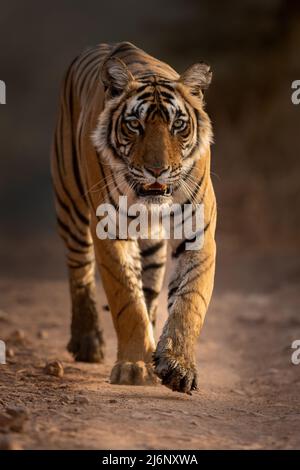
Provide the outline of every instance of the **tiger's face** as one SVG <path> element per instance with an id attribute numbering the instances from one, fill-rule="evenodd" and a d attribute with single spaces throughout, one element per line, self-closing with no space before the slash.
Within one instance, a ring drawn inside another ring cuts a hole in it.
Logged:
<path id="1" fill-rule="evenodd" d="M 211 76 L 208 66 L 203 64 L 196 64 L 186 71 L 176 82 L 151 75 L 143 78 L 135 79 L 121 60 L 110 59 L 101 74 L 106 92 L 104 109 L 99 118 L 98 125 L 93 135 L 93 141 L 96 148 L 113 170 L 122 172 L 126 183 L 138 198 L 142 198 L 148 202 L 164 203 L 171 198 L 195 162 L 210 144 L 211 138 L 211 128 L 209 119 L 203 108 L 202 90 L 208 86 Z"/>

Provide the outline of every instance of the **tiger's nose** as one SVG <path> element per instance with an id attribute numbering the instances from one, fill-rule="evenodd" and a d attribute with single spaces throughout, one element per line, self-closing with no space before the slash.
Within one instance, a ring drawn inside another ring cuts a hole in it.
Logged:
<path id="1" fill-rule="evenodd" d="M 166 172 L 169 168 L 168 166 L 159 166 L 155 167 L 145 167 L 146 170 L 152 175 L 156 177 L 159 177 L 162 173 Z"/>

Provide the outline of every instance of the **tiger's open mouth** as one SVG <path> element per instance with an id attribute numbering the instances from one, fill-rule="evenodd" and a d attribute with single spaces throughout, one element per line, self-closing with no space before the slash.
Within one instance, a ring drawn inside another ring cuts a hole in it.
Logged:
<path id="1" fill-rule="evenodd" d="M 143 197 L 150 196 L 169 196 L 173 193 L 173 189 L 172 185 L 162 184 L 155 182 L 156 183 L 146 184 L 142 184 L 138 185 L 137 191 L 139 196 Z"/>

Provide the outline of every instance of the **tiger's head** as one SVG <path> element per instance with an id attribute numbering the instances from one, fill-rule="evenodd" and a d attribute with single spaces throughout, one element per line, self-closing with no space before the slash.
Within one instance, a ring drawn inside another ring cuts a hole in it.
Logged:
<path id="1" fill-rule="evenodd" d="M 212 134 L 210 121 L 204 109 L 203 92 L 209 86 L 212 76 L 209 66 L 203 63 L 198 63 L 191 66 L 175 81 L 152 74 L 134 77 L 123 61 L 116 57 L 107 59 L 102 66 L 101 78 L 105 92 L 105 104 L 92 138 L 95 147 L 104 160 L 116 174 L 121 173 L 124 180 L 136 197 L 148 202 L 164 203 L 170 201 L 174 192 L 180 189 L 180 184 L 194 164 L 207 150 L 211 142 Z"/>

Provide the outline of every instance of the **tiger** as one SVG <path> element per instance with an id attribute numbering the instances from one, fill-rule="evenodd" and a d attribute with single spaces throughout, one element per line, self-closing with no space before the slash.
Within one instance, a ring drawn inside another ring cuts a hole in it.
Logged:
<path id="1" fill-rule="evenodd" d="M 216 254 L 215 232 L 216 226 L 216 201 L 210 174 L 210 149 L 212 141 L 212 124 L 205 109 L 204 94 L 211 82 L 212 72 L 206 63 L 200 62 L 188 67 L 180 76 L 172 67 L 129 42 L 102 44 L 89 48 L 75 58 L 66 72 L 61 89 L 58 114 L 51 153 L 51 169 L 58 231 L 65 245 L 72 308 L 71 337 L 67 347 L 76 361 L 101 363 L 104 359 L 105 344 L 102 325 L 96 303 L 95 271 L 98 270 L 107 299 L 117 337 L 117 357 L 110 374 L 110 384 L 141 385 L 161 383 L 172 390 L 188 394 L 198 389 L 198 377 L 195 356 L 195 349 L 213 291 Z M 204 205 L 203 247 L 195 251 L 187 250 L 185 237 L 167 240 L 163 238 L 131 238 L 99 239 L 95 233 L 98 221 L 97 208 L 100 203 L 109 203 L 118 211 L 118 197 L 126 195 L 132 203 L 142 201 L 148 206 L 155 204 Z M 158 298 L 163 286 L 169 251 L 175 266 L 169 274 L 168 295 L 168 316 L 156 345 L 154 336 Z"/>

